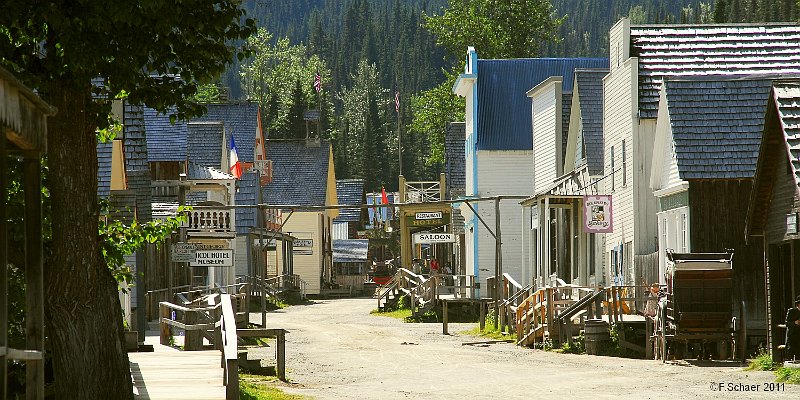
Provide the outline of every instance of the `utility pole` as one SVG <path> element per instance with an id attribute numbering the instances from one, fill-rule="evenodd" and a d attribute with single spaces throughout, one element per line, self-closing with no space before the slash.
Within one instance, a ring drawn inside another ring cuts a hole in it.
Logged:
<path id="1" fill-rule="evenodd" d="M 502 276 L 502 244 L 501 235 L 500 212 L 500 196 L 495 199 L 495 221 L 496 219 L 495 236 L 496 245 L 495 254 L 495 281 L 493 294 L 494 306 L 494 320 L 493 324 L 495 330 L 498 330 L 500 291 L 499 292 Z"/>

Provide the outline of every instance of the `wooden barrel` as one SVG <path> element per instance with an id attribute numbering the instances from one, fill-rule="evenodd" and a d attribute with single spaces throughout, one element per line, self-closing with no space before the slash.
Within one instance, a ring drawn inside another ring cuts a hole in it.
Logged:
<path id="1" fill-rule="evenodd" d="M 598 319 L 588 319 L 585 324 L 585 345 L 586 353 L 590 355 L 597 355 L 602 345 L 610 341 L 609 326 L 608 322 Z"/>

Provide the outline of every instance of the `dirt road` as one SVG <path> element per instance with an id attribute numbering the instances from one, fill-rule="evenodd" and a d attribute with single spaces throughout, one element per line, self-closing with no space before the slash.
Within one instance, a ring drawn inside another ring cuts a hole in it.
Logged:
<path id="1" fill-rule="evenodd" d="M 286 392 L 306 395 L 319 399 L 526 399 L 552 395 L 570 399 L 595 399 L 623 397 L 627 399 L 800 399 L 800 385 L 785 385 L 782 391 L 765 392 L 765 383 L 773 382 L 773 373 L 744 371 L 738 365 L 719 363 L 709 366 L 680 362 L 664 364 L 655 361 L 554 353 L 517 347 L 510 344 L 497 344 L 484 347 L 462 346 L 463 342 L 480 340 L 460 333 L 475 325 L 450 324 L 451 336 L 441 335 L 441 324 L 409 324 L 393 318 L 368 315 L 377 306 L 374 299 L 317 300 L 313 305 L 296 306 L 268 314 L 268 327 L 287 328 L 287 376 L 294 383 L 283 388 Z M 253 314 L 252 321 L 260 321 L 260 314 Z"/>

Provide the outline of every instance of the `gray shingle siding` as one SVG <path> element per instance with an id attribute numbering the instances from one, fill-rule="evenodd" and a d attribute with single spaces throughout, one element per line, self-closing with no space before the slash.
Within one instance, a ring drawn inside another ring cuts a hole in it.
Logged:
<path id="1" fill-rule="evenodd" d="M 273 179 L 271 183 L 265 186 L 263 191 L 265 201 L 271 204 L 302 205 L 325 205 L 329 162 L 330 142 L 323 140 L 318 145 L 308 144 L 303 140 L 296 141 L 266 141 L 266 158 L 273 161 Z"/>
<path id="2" fill-rule="evenodd" d="M 112 141 L 103 143 L 98 141 L 97 146 L 98 171 L 97 172 L 98 185 L 97 192 L 98 196 L 102 198 L 107 198 L 110 193 L 111 176 L 112 166 L 112 151 L 113 145 Z"/>
<path id="3" fill-rule="evenodd" d="M 782 123 L 786 142 L 791 155 L 791 160 L 795 181 L 800 187 L 800 80 L 794 80 L 792 81 L 777 81 L 774 85 L 774 97 L 778 110 L 780 119 Z"/>
<path id="4" fill-rule="evenodd" d="M 666 80 L 665 87 L 680 179 L 721 179 L 754 178 L 767 105 L 772 82 L 764 79 L 724 80 Z"/>
<path id="5" fill-rule="evenodd" d="M 603 175 L 603 146 L 603 77 L 608 73 L 608 69 L 585 69 L 575 71 L 577 87 L 573 89 L 577 94 L 580 107 L 580 113 L 582 128 L 576 150 L 581 153 L 581 143 L 586 153 L 580 157 L 576 157 L 576 163 L 581 163 L 581 157 L 585 157 L 590 175 Z"/>
<path id="6" fill-rule="evenodd" d="M 445 135 L 445 175 L 448 197 L 453 198 L 464 196 L 465 192 L 466 175 L 465 158 L 465 122 L 452 122 L 447 124 Z M 454 208 L 452 214 L 452 226 L 455 234 L 464 234 L 464 218 L 458 210 Z"/>
<path id="7" fill-rule="evenodd" d="M 150 173 L 148 161 L 148 149 L 146 131 L 146 123 L 144 117 L 144 107 L 140 105 L 133 105 L 126 102 L 124 106 L 124 149 L 128 190 L 135 191 L 138 216 L 140 222 L 150 221 L 152 217 L 151 205 L 152 199 Z"/>
<path id="8" fill-rule="evenodd" d="M 144 111 L 145 125 L 147 137 L 147 150 L 148 160 L 151 162 L 185 161 L 187 156 L 187 140 L 188 130 L 186 122 L 178 120 L 173 125 L 170 121 L 169 114 L 175 111 L 173 110 L 163 113 L 159 113 L 153 109 L 145 107 Z"/>
<path id="9" fill-rule="evenodd" d="M 739 76 L 758 74 L 772 76 L 800 73 L 800 25 L 772 24 L 761 26 L 751 25 L 731 25 L 631 26 L 631 57 L 638 57 L 639 109 L 641 118 L 656 118 L 660 88 L 664 77 L 673 78 L 684 76 L 709 76 L 716 75 Z"/>
<path id="10" fill-rule="evenodd" d="M 187 155 L 189 163 L 193 163 L 202 166 L 213 167 L 219 169 L 228 170 L 222 167 L 223 145 L 223 123 L 219 122 L 191 122 L 187 124 L 188 139 L 187 137 Z"/>
<path id="11" fill-rule="evenodd" d="M 258 204 L 258 182 L 256 173 L 252 171 L 243 174 L 241 178 L 237 181 L 237 191 L 235 195 L 235 201 L 237 205 L 254 205 Z M 256 227 L 257 223 L 256 218 L 257 214 L 255 208 L 236 207 L 236 228 L 237 234 L 248 234 L 251 227 Z"/>
<path id="12" fill-rule="evenodd" d="M 337 200 L 339 205 L 359 205 L 364 204 L 364 179 L 346 179 L 346 180 L 336 180 Z M 339 216 L 333 221 L 338 222 L 359 222 L 361 218 L 361 208 L 344 208 L 339 210 Z"/>

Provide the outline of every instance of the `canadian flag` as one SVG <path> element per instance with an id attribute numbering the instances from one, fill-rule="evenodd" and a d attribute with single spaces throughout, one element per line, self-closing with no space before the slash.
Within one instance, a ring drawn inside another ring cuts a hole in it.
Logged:
<path id="1" fill-rule="evenodd" d="M 242 165 L 238 158 L 237 152 L 233 135 L 231 134 L 230 140 L 229 161 L 229 169 L 231 174 L 238 180 L 242 175 Z"/>

